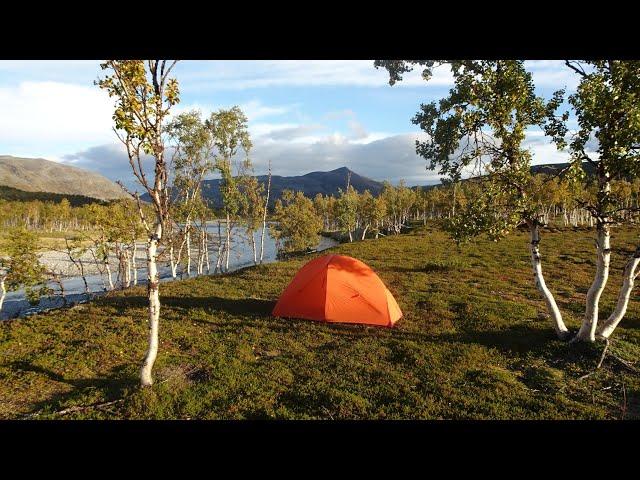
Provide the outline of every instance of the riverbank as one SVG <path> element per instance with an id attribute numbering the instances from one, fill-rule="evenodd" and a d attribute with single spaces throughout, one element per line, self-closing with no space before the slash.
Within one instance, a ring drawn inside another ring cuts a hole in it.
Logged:
<path id="1" fill-rule="evenodd" d="M 70 260 L 69 256 L 65 251 L 57 250 L 46 250 L 39 253 L 40 262 L 48 271 L 53 270 L 57 273 L 65 277 L 79 275 L 79 267 Z M 92 254 L 88 251 L 73 259 L 82 260 L 85 274 L 90 275 L 99 274 L 104 268 L 101 264 L 99 268 Z M 143 242 L 138 242 L 135 258 L 135 261 L 138 266 L 142 266 L 146 261 L 146 244 Z M 118 266 L 118 259 L 116 255 L 111 253 L 108 258 L 109 264 L 112 272 L 117 272 Z"/>
<path id="2" fill-rule="evenodd" d="M 556 339 L 531 276 L 526 234 L 517 233 L 499 243 L 485 241 L 459 248 L 440 229 L 429 227 L 404 235 L 339 245 L 329 251 L 358 257 L 372 267 L 391 290 L 405 315 L 394 329 L 347 325 L 328 325 L 309 321 L 280 319 L 269 316 L 276 300 L 298 269 L 315 255 L 244 269 L 230 274 L 203 277 L 163 284 L 159 355 L 155 370 L 156 386 L 143 392 L 138 387 L 138 369 L 146 348 L 145 287 L 110 293 L 92 302 L 69 309 L 0 323 L 0 418 L 152 418 L 203 419 L 276 418 L 367 419 L 612 419 L 640 417 L 640 377 L 609 354 L 596 374 L 580 379 L 596 369 L 603 345 L 569 345 Z M 594 252 L 591 238 L 583 232 L 544 233 L 542 248 L 546 278 L 572 330 L 578 327 L 586 292 L 593 275 Z M 609 352 L 632 365 L 640 360 L 640 303 L 633 295 L 627 316 L 615 333 Z M 611 277 L 600 306 L 603 314 L 613 307 L 626 252 L 634 248 L 636 232 L 613 230 L 614 252 Z"/>
<path id="3" fill-rule="evenodd" d="M 51 281 L 47 284 L 51 291 L 51 295 L 42 297 L 37 305 L 31 305 L 27 300 L 23 289 L 7 294 L 0 316 L 0 321 L 30 315 L 42 311 L 48 311 L 87 301 L 108 291 L 109 287 L 108 277 L 102 264 L 98 265 L 90 252 L 85 252 L 81 257 L 85 273 L 84 280 L 80 274 L 79 263 L 74 264 L 66 252 L 56 251 L 40 252 L 40 261 L 48 271 L 54 270 L 59 276 L 59 283 Z M 232 238 L 229 272 L 254 264 L 252 248 L 250 242 L 241 234 L 236 233 Z M 136 251 L 137 283 L 142 285 L 146 284 L 146 243 L 138 242 Z M 264 262 L 269 263 L 278 260 L 274 239 L 267 233 L 265 240 Z M 118 258 L 111 253 L 109 261 L 114 289 L 121 289 L 125 287 L 118 275 Z M 167 261 L 160 260 L 159 271 L 161 282 L 173 281 L 171 269 Z M 333 246 L 337 243 L 329 238 L 321 237 L 317 248 L 318 252 Z M 217 246 L 213 243 L 210 247 L 211 254 L 209 274 L 215 270 L 217 255 Z M 182 265 L 178 268 L 177 279 L 190 276 L 184 271 L 186 254 L 182 254 Z M 191 275 L 196 276 L 197 247 L 191 251 L 193 261 Z M 131 275 L 133 283 L 134 273 L 132 268 Z"/>

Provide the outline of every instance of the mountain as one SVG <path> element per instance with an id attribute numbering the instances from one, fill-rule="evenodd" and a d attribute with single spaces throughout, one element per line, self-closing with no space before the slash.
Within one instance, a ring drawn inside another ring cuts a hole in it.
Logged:
<path id="1" fill-rule="evenodd" d="M 342 167 L 328 172 L 317 171 L 298 176 L 286 176 L 272 175 L 270 199 L 269 204 L 273 205 L 285 189 L 296 191 L 302 191 L 307 197 L 312 198 L 319 193 L 326 195 L 337 195 L 339 188 L 345 190 L 348 176 L 351 172 L 350 185 L 360 193 L 368 190 L 374 195 L 378 195 L 382 190 L 383 184 L 353 172 L 346 167 Z M 215 207 L 221 207 L 220 179 L 203 180 L 202 189 L 203 197 Z M 268 175 L 261 175 L 256 177 L 266 188 Z M 148 201 L 149 197 L 146 192 L 140 199 Z"/>
<path id="2" fill-rule="evenodd" d="M 350 185 L 359 192 L 370 191 L 374 196 L 382 192 L 382 183 L 370 179 L 351 171 L 346 166 L 327 172 L 317 171 L 298 176 L 286 176 L 272 175 L 271 184 L 270 204 L 274 204 L 276 199 L 280 198 L 284 190 L 302 191 L 308 198 L 312 198 L 319 193 L 326 195 L 337 195 L 339 187 L 345 191 L 349 172 L 351 172 Z M 202 191 L 204 197 L 212 202 L 214 206 L 221 206 L 220 185 L 220 179 L 203 181 Z M 258 181 L 266 186 L 268 179 L 267 175 L 257 176 Z"/>
<path id="3" fill-rule="evenodd" d="M 547 164 L 537 165 L 531 166 L 531 172 L 535 174 L 541 174 L 553 175 L 558 173 L 569 166 L 569 163 L 557 163 L 555 164 Z M 582 168 L 587 175 L 590 176 L 595 174 L 595 167 L 592 163 L 584 161 L 582 164 Z"/>
<path id="4" fill-rule="evenodd" d="M 0 185 L 28 192 L 44 192 L 60 194 L 79 195 L 105 200 L 123 198 L 127 196 L 118 185 L 99 174 L 75 167 L 43 159 L 22 158 L 5 155 L 0 157 Z"/>

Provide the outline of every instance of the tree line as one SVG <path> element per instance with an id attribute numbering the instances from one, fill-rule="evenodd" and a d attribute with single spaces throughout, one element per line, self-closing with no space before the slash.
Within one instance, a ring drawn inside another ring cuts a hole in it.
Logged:
<path id="1" fill-rule="evenodd" d="M 300 192 L 284 191 L 271 210 L 267 210 L 269 185 L 260 183 L 250 172 L 246 159 L 241 173 L 226 180 L 222 207 L 216 210 L 210 207 L 202 197 L 199 185 L 200 173 L 186 172 L 184 162 L 175 161 L 174 188 L 176 197 L 172 204 L 172 221 L 169 225 L 166 245 L 159 249 L 158 261 L 169 266 L 173 278 L 228 271 L 234 242 L 248 244 L 252 250 L 254 265 L 264 261 L 264 239 L 267 229 L 275 240 L 278 253 L 283 256 L 315 250 L 322 234 L 350 242 L 399 234 L 429 220 L 442 220 L 445 227 L 455 230 L 459 215 L 482 197 L 483 180 L 475 179 L 429 187 L 409 187 L 402 181 L 396 186 L 384 181 L 380 195 L 374 196 L 367 190 L 359 194 L 349 183 L 335 195 L 318 194 L 311 200 Z M 63 232 L 64 247 L 55 249 L 67 257 L 84 283 L 85 293 L 89 293 L 87 271 L 98 271 L 105 291 L 137 285 L 144 229 L 134 200 L 98 202 L 74 207 L 64 198 L 59 202 L 0 200 L 0 222 L 10 233 L 5 243 L 14 245 L 0 270 L 0 282 L 4 281 L 0 310 L 6 292 L 24 287 L 29 291 L 27 297 L 36 303 L 42 295 L 59 295 L 66 304 L 62 271 L 50 266 L 24 268 L 30 261 L 37 263 L 38 237 L 24 233 L 26 229 L 36 233 Z M 596 177 L 585 177 L 582 182 L 572 184 L 557 176 L 540 173 L 531 177 L 532 206 L 544 225 L 563 226 L 595 226 L 595 218 L 582 202 L 597 195 Z M 636 221 L 640 195 L 640 177 L 631 181 L 623 179 L 611 181 L 612 198 L 624 209 L 621 215 L 630 222 Z M 197 111 L 177 117 L 174 123 L 198 119 Z M 140 203 L 147 216 L 152 214 L 151 205 Z M 55 291 L 44 287 L 45 281 L 51 281 L 58 287 Z M 35 239 L 24 244 L 14 240 L 21 236 Z M 10 264 L 11 259 L 21 255 L 22 259 Z M 115 257 L 116 269 L 111 268 Z"/>

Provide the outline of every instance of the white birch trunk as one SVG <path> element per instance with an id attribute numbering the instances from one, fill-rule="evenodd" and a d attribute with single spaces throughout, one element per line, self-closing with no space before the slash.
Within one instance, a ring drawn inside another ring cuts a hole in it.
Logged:
<path id="1" fill-rule="evenodd" d="M 110 290 L 114 290 L 114 285 L 112 277 L 112 274 L 108 258 L 108 253 L 106 258 L 105 256 L 105 258 L 104 263 L 107 274 L 108 281 Z"/>
<path id="2" fill-rule="evenodd" d="M 170 248 L 170 252 L 172 260 L 172 275 L 174 279 L 177 277 L 177 269 L 180 264 L 185 243 L 186 243 L 186 235 L 185 235 L 178 250 L 177 258 L 173 261 L 173 254 L 174 250 L 173 243 Z"/>
<path id="3" fill-rule="evenodd" d="M 200 244 L 199 248 L 198 269 L 198 273 L 199 275 L 203 274 L 205 253 L 204 246 L 205 241 L 204 238 L 205 233 L 203 229 L 201 232 Z"/>
<path id="4" fill-rule="evenodd" d="M 368 231 L 369 225 L 370 224 L 367 224 L 364 229 L 362 235 L 361 240 L 365 240 L 367 229 Z"/>
<path id="5" fill-rule="evenodd" d="M 594 342 L 598 319 L 599 300 L 608 280 L 610 260 L 610 235 L 609 228 L 607 224 L 600 223 L 598 228 L 597 251 L 597 261 L 595 278 L 587 293 L 585 315 L 581 327 L 574 340 L 577 341 L 583 341 Z"/>
<path id="6" fill-rule="evenodd" d="M 187 273 L 187 276 L 190 277 L 191 275 L 191 248 L 190 233 L 190 229 L 188 225 L 187 224 L 186 237 L 186 243 L 187 265 L 186 269 Z"/>
<path id="7" fill-rule="evenodd" d="M 133 242 L 133 251 L 132 258 L 133 278 L 133 285 L 137 285 L 138 281 L 137 274 L 137 265 L 136 261 L 137 249 L 137 244 L 134 237 Z"/>
<path id="8" fill-rule="evenodd" d="M 640 261 L 640 249 L 638 249 L 627 263 L 624 270 L 623 277 L 623 283 L 619 293 L 618 300 L 615 309 L 604 323 L 597 328 L 596 332 L 599 337 L 609 338 L 626 313 L 630 297 L 634 287 L 634 282 L 639 272 L 636 271 Z"/>
<path id="9" fill-rule="evenodd" d="M 532 264 L 536 286 L 544 298 L 549 313 L 551 317 L 554 328 L 559 338 L 565 339 L 569 332 L 562 318 L 562 315 L 556 303 L 553 295 L 546 285 L 542 271 L 541 258 L 539 248 L 540 239 L 539 230 L 539 224 L 535 221 L 529 221 L 529 225 L 531 237 L 530 247 Z"/>
<path id="10" fill-rule="evenodd" d="M 170 263 L 172 278 L 175 279 L 177 278 L 177 262 L 175 261 L 174 254 L 174 248 L 173 243 L 172 243 L 169 248 Z"/>
<path id="11" fill-rule="evenodd" d="M 230 216 L 231 215 L 227 214 L 226 233 L 226 237 L 225 268 L 225 272 L 229 271 L 230 249 Z"/>
<path id="12" fill-rule="evenodd" d="M 126 264 L 125 275 L 125 280 L 126 288 L 129 288 L 131 285 L 131 260 L 130 255 L 132 254 L 128 251 L 125 251 L 125 260 Z"/>
<path id="13" fill-rule="evenodd" d="M 205 255 L 207 270 L 207 274 L 211 273 L 210 272 L 210 260 L 208 240 L 208 236 L 206 232 L 205 233 Z"/>
<path id="14" fill-rule="evenodd" d="M 159 288 L 159 279 L 156 260 L 157 252 L 157 247 L 162 235 L 162 226 L 159 222 L 155 227 L 155 232 L 149 238 L 147 246 L 148 286 L 148 297 L 149 343 L 141 371 L 141 386 L 149 386 L 153 384 L 152 373 L 152 369 L 156 359 L 158 350 L 158 336 L 160 311 Z"/>
<path id="15" fill-rule="evenodd" d="M 221 272 L 221 266 L 223 251 L 224 243 L 223 245 L 221 230 L 221 223 L 222 222 L 218 221 L 218 244 L 217 257 L 216 266 L 214 272 L 214 273 Z"/>
<path id="16" fill-rule="evenodd" d="M 252 230 L 250 233 L 251 241 L 253 252 L 254 261 L 254 265 L 256 265 L 258 264 L 257 257 L 257 247 L 255 239 L 254 233 Z"/>
<path id="17" fill-rule="evenodd" d="M 81 277 L 83 281 L 85 294 L 89 294 L 89 289 L 85 274 L 84 264 L 83 261 L 79 255 L 77 262 L 78 262 L 78 269 L 79 267 Z"/>
<path id="18" fill-rule="evenodd" d="M 218 253 L 216 265 L 214 272 L 214 273 L 218 272 L 222 273 L 222 257 L 224 253 L 223 247 L 223 243 L 220 243 L 220 245 L 218 248 Z"/>
<path id="19" fill-rule="evenodd" d="M 266 227 L 266 221 L 268 205 L 270 193 L 271 179 L 271 162 L 269 161 L 268 183 L 267 188 L 266 198 L 264 210 L 263 215 L 263 223 L 261 235 L 260 263 L 261 264 L 263 263 L 264 253 L 264 243 Z"/>
<path id="20" fill-rule="evenodd" d="M 6 296 L 6 289 L 5 282 L 6 276 L 2 276 L 1 278 L 0 276 L 0 312 L 2 309 L 3 303 Z"/>

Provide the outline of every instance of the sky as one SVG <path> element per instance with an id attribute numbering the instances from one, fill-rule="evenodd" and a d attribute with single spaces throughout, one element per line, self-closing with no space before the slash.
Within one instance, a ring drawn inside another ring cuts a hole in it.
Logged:
<path id="1" fill-rule="evenodd" d="M 396 183 L 403 178 L 410 185 L 438 183 L 439 175 L 426 169 L 426 161 L 415 153 L 415 140 L 424 134 L 411 121 L 420 104 L 444 98 L 453 83 L 447 67 L 440 67 L 428 83 L 421 79 L 419 70 L 406 75 L 402 82 L 389 86 L 387 71 L 374 68 L 372 60 L 244 61 L 180 61 L 173 72 L 180 85 L 181 101 L 174 109 L 175 113 L 199 108 L 205 117 L 212 111 L 237 105 L 246 113 L 254 146 L 251 156 L 256 174 L 265 174 L 270 159 L 274 175 L 299 175 L 314 171 L 326 171 L 345 166 L 357 173 L 379 181 L 386 180 Z M 132 176 L 125 152 L 112 129 L 113 101 L 93 83 L 102 73 L 98 61 L 0 61 L 0 155 L 46 159 L 88 169 L 133 186 Z M 578 78 L 560 61 L 526 61 L 538 93 L 548 98 L 556 89 L 565 88 L 569 94 L 576 89 Z M 534 164 L 566 161 L 567 154 L 559 151 L 538 131 L 529 131 L 526 142 L 533 154 Z"/>

